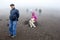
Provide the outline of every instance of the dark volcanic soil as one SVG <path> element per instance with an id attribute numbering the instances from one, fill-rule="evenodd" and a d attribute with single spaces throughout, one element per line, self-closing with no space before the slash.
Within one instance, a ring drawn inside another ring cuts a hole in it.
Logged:
<path id="1" fill-rule="evenodd" d="M 16 37 L 12 39 L 13 38 L 8 37 L 8 28 L 10 27 L 7 26 L 8 22 L 9 21 L 5 19 L 7 18 L 0 20 L 0 40 L 60 40 L 60 18 L 59 14 L 60 12 L 56 11 L 54 11 L 48 10 L 50 11 L 45 11 L 40 14 L 42 15 L 39 15 L 38 24 L 39 25 L 35 28 L 32 28 L 27 25 L 24 24 L 24 21 L 29 19 L 29 18 L 25 16 L 21 16 L 19 22 L 18 20 L 17 31 L 17 36 Z M 58 12 L 58 13 L 57 14 L 57 12 Z"/>

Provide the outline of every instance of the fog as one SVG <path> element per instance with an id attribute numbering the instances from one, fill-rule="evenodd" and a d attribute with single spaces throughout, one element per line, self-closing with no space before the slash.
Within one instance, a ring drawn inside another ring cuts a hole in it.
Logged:
<path id="1" fill-rule="evenodd" d="M 2 18 L 2 15 L 3 17 L 8 17 L 10 13 L 9 13 L 11 9 L 10 9 L 10 4 L 12 4 L 12 3 L 15 4 L 15 7 L 18 9 L 21 15 L 23 14 L 26 15 L 28 13 L 26 11 L 27 8 L 30 11 L 31 9 L 34 9 L 34 10 L 37 9 L 38 10 L 38 9 L 41 9 L 42 10 L 42 14 L 44 14 L 45 15 L 48 14 L 49 16 L 50 14 L 54 16 L 57 17 L 56 15 L 59 15 L 60 14 L 59 10 L 60 10 L 60 0 L 0 0 L 0 18 Z M 37 13 L 40 14 L 37 12 Z M 31 15 L 29 14 L 29 15 Z M 24 12 L 25 12 L 25 13 Z M 59 16 L 58 17 L 59 17 Z"/>
<path id="2" fill-rule="evenodd" d="M 29 7 L 27 8 L 31 7 L 35 7 L 48 8 L 52 8 L 59 9 L 60 7 L 60 0 L 0 0 L 0 9 L 9 8 L 9 6 L 12 2 L 13 3 L 15 4 L 17 8 L 20 7 Z"/>
<path id="3" fill-rule="evenodd" d="M 12 40 L 60 40 L 60 0 L 0 0 L 0 40 L 9 40 L 7 39 Z M 15 6 L 19 11 L 20 15 L 19 20 L 17 26 L 17 34 L 16 38 L 12 39 L 9 37 L 8 36 L 8 28 L 10 28 L 6 25 L 9 24 L 9 16 L 10 12 L 11 8 L 10 10 L 10 5 L 11 3 L 15 4 Z M 25 25 L 25 21 L 26 21 L 31 18 L 31 11 L 30 13 L 31 9 L 36 10 L 36 15 L 37 13 L 38 18 L 37 22 L 38 24 L 36 28 L 32 28 L 27 25 Z M 39 9 L 41 9 L 41 13 L 39 13 Z M 27 11 L 28 8 L 28 13 Z"/>

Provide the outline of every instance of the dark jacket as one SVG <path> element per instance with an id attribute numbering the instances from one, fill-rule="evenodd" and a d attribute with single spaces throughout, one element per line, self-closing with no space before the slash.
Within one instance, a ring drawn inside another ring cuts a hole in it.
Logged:
<path id="1" fill-rule="evenodd" d="M 17 9 L 13 8 L 10 12 L 10 17 L 9 17 L 11 21 L 18 21 L 19 15 L 19 11 Z"/>

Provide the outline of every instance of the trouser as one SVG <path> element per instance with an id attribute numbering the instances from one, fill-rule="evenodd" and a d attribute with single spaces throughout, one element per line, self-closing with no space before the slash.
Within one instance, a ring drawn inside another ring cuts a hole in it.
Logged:
<path id="1" fill-rule="evenodd" d="M 29 22 L 30 27 L 36 27 L 34 23 L 35 22 L 34 19 L 31 19 Z"/>
<path id="2" fill-rule="evenodd" d="M 9 24 L 9 34 L 15 36 L 16 36 L 16 31 L 17 21 L 11 21 L 10 19 Z"/>

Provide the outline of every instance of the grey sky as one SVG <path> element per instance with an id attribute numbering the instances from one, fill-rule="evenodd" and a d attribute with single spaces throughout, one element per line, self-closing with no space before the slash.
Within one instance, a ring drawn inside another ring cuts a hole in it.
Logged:
<path id="1" fill-rule="evenodd" d="M 0 0 L 0 9 L 7 8 L 9 8 L 9 6 L 12 2 L 13 3 L 17 6 L 15 7 L 43 7 L 50 8 L 48 7 L 55 8 L 60 8 L 60 0 Z"/>

